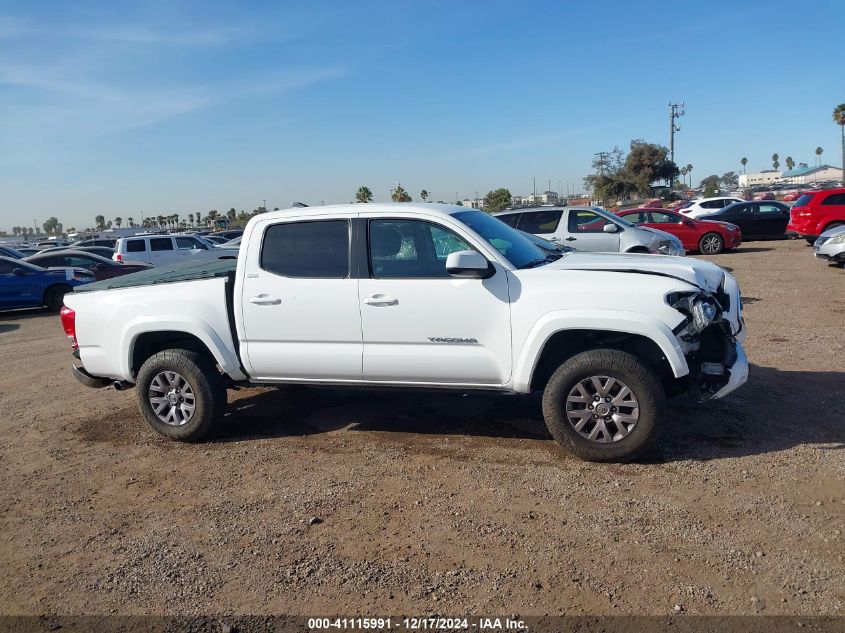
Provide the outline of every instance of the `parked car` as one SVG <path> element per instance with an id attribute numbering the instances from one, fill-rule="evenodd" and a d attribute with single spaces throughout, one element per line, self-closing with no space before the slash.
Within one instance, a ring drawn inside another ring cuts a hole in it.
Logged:
<path id="1" fill-rule="evenodd" d="M 754 194 L 752 199 L 756 201 L 769 200 L 776 200 L 775 194 L 771 191 L 765 191 L 767 192 L 762 192 Z"/>
<path id="2" fill-rule="evenodd" d="M 818 236 L 831 229 L 845 225 L 845 186 L 821 191 L 805 192 L 795 203 L 792 207 L 790 220 L 787 229 L 788 234 L 804 238 L 812 244 Z"/>
<path id="3" fill-rule="evenodd" d="M 234 239 L 243 235 L 243 229 L 230 229 L 224 231 L 212 233 L 213 236 L 222 237 L 226 240 L 230 240 Z"/>
<path id="4" fill-rule="evenodd" d="M 86 247 L 106 247 L 114 249 L 117 239 L 111 238 L 90 238 L 73 242 L 69 246 L 73 248 Z"/>
<path id="5" fill-rule="evenodd" d="M 34 247 L 24 246 L 19 246 L 14 249 L 24 257 L 30 255 L 38 253 L 42 250 Z"/>
<path id="6" fill-rule="evenodd" d="M 113 259 L 119 262 L 138 262 L 147 263 L 157 266 L 186 261 L 186 258 L 196 258 L 200 260 L 216 259 L 217 254 L 211 246 L 195 235 L 177 234 L 175 235 L 142 235 L 118 239 Z"/>
<path id="7" fill-rule="evenodd" d="M 241 243 L 242 237 L 237 237 L 233 239 L 220 245 L 219 248 L 235 249 L 239 249 Z"/>
<path id="8" fill-rule="evenodd" d="M 554 438 L 581 458 L 598 461 L 627 460 L 642 452 L 664 419 L 665 396 L 693 388 L 704 397 L 723 397 L 743 384 L 748 374 L 739 288 L 733 276 L 709 261 L 644 255 L 575 253 L 553 258 L 517 231 L 482 211 L 449 205 L 403 203 L 300 208 L 261 214 L 250 221 L 242 239 L 247 247 L 239 259 L 157 269 L 98 283 L 66 296 L 62 322 L 80 364 L 73 367 L 74 376 L 88 387 L 135 388 L 142 414 L 158 433 L 181 442 L 201 439 L 219 423 L 226 409 L 226 386 L 289 383 L 445 388 L 459 394 L 473 388 L 520 394 L 543 389 L 543 415 Z"/>
<path id="9" fill-rule="evenodd" d="M 671 234 L 680 239 L 686 251 L 696 251 L 710 255 L 736 248 L 741 244 L 741 232 L 738 226 L 729 223 L 689 218 L 675 212 L 660 208 L 654 209 L 641 208 L 616 212 L 622 217 L 638 226 L 644 226 L 661 230 Z"/>
<path id="10" fill-rule="evenodd" d="M 202 239 L 208 242 L 210 242 L 214 245 L 221 245 L 229 241 L 225 237 L 210 234 L 208 235 L 202 236 L 201 240 Z"/>
<path id="11" fill-rule="evenodd" d="M 636 226 L 606 210 L 595 207 L 536 207 L 498 213 L 493 215 L 510 226 L 554 242 L 564 243 L 581 252 L 623 252 L 656 253 L 670 255 L 684 255 L 683 246 L 678 238 L 659 230 Z"/>
<path id="12" fill-rule="evenodd" d="M 707 214 L 716 212 L 729 205 L 744 201 L 740 198 L 736 197 L 711 197 L 694 200 L 681 206 L 678 210 L 686 216 L 694 218 Z"/>
<path id="13" fill-rule="evenodd" d="M 789 206 L 778 201 L 743 201 L 728 206 L 716 213 L 700 216 L 696 219 L 726 222 L 739 226 L 742 234 L 742 239 L 773 239 L 786 237 L 786 227 L 789 220 Z"/>
<path id="14" fill-rule="evenodd" d="M 14 259 L 22 259 L 25 255 L 18 250 L 14 248 L 7 246 L 0 245 L 0 256 L 10 257 Z"/>
<path id="15" fill-rule="evenodd" d="M 56 313 L 61 309 L 64 295 L 75 287 L 95 280 L 93 274 L 86 270 L 71 268 L 48 270 L 21 260 L 0 255 L 0 309 L 12 309 L 45 306 Z"/>
<path id="16" fill-rule="evenodd" d="M 149 264 L 136 262 L 120 263 L 85 251 L 70 249 L 52 249 L 29 257 L 23 261 L 45 268 L 64 267 L 82 268 L 92 272 L 97 280 L 107 279 L 148 269 L 153 267 Z"/>
<path id="17" fill-rule="evenodd" d="M 60 246 L 67 246 L 70 244 L 65 240 L 58 239 L 54 240 L 48 240 L 37 242 L 35 245 L 36 247 L 41 249 L 46 248 L 50 248 Z"/>
<path id="18" fill-rule="evenodd" d="M 829 262 L 845 266 L 845 224 L 832 228 L 822 233 L 814 242 L 814 254 L 816 258 Z"/>

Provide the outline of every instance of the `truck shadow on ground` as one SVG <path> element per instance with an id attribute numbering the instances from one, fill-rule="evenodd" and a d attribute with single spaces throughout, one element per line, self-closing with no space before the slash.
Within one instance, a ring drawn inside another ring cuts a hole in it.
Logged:
<path id="1" fill-rule="evenodd" d="M 4 323 L 0 322 L 0 334 L 11 332 L 17 330 L 20 326 L 15 323 Z"/>
<path id="2" fill-rule="evenodd" d="M 410 434 L 502 438 L 552 442 L 542 418 L 539 395 L 518 396 L 476 392 L 465 393 L 421 391 L 311 388 L 295 386 L 269 390 L 232 401 L 224 426 L 211 441 L 225 443 L 264 438 L 308 435 L 343 430 Z M 684 397 L 671 401 L 666 425 L 654 450 L 643 461 L 651 463 L 729 458 L 777 452 L 802 445 L 823 444 L 832 449 L 845 449 L 845 415 L 836 400 L 845 381 L 845 372 L 782 371 L 753 365 L 748 384 L 723 400 L 698 403 Z"/>

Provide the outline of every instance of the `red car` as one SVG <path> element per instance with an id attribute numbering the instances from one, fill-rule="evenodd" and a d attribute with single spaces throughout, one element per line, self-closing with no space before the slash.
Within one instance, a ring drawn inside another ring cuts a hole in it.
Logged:
<path id="1" fill-rule="evenodd" d="M 845 187 L 819 191 L 805 192 L 795 203 L 791 209 L 790 220 L 787 226 L 787 234 L 804 238 L 812 244 L 818 236 L 829 229 L 845 225 Z"/>
<path id="2" fill-rule="evenodd" d="M 59 267 L 70 267 L 83 268 L 92 272 L 98 281 L 149 269 L 151 265 L 143 263 L 119 263 L 92 253 L 70 249 L 52 250 L 53 249 L 24 258 L 24 261 L 44 268 Z"/>
<path id="3" fill-rule="evenodd" d="M 739 227 L 730 223 L 695 219 L 684 216 L 676 212 L 661 208 L 648 208 L 646 209 L 631 209 L 618 212 L 618 215 L 635 224 L 664 231 L 678 237 L 687 251 L 698 251 L 704 254 L 716 254 L 725 250 L 736 248 L 741 244 L 742 235 Z"/>

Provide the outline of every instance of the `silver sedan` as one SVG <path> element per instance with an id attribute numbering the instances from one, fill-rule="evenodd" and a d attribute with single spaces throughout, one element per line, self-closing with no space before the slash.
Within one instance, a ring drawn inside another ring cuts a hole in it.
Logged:
<path id="1" fill-rule="evenodd" d="M 816 239 L 814 245 L 814 254 L 816 258 L 832 263 L 841 265 L 845 265 L 845 226 L 841 226 L 827 230 Z"/>

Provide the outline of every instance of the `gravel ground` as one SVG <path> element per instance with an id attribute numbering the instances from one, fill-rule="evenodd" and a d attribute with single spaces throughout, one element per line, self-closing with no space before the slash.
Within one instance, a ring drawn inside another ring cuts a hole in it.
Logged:
<path id="1" fill-rule="evenodd" d="M 712 259 L 737 274 L 745 296 L 751 378 L 745 387 L 718 403 L 674 403 L 657 452 L 647 463 L 596 466 L 571 458 L 548 438 L 537 397 L 292 388 L 231 391 L 226 427 L 213 442 L 184 446 L 156 438 L 137 412 L 134 391 L 87 390 L 71 378 L 69 349 L 56 317 L 35 311 L 0 315 L 0 570 L 0 614 L 42 614 L 446 613 L 551 614 L 842 614 L 845 609 L 845 434 L 843 350 L 845 343 L 845 272 L 814 261 L 804 242 L 757 242 Z"/>

